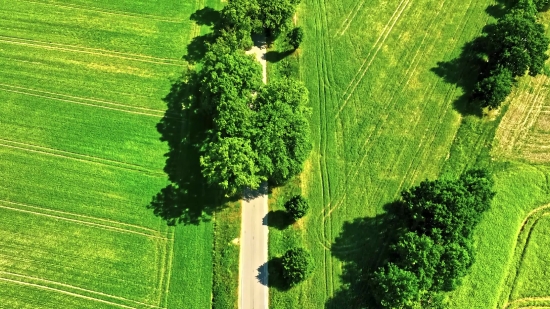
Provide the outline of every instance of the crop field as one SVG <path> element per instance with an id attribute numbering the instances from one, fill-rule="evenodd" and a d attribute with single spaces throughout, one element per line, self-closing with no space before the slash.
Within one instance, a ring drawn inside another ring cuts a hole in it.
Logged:
<path id="1" fill-rule="evenodd" d="M 210 306 L 212 279 L 212 224 L 207 222 L 196 226 L 169 227 L 146 207 L 157 192 L 168 183 L 164 172 L 166 145 L 160 141 L 156 126 L 165 113 L 166 105 L 164 101 L 175 79 L 179 77 L 185 64 L 182 57 L 191 38 L 201 32 L 201 28 L 189 20 L 189 15 L 206 4 L 202 1 L 165 0 L 161 1 L 16 0 L 0 0 L 0 172 L 2 179 L 0 186 L 0 296 L 2 307 L 10 308 L 205 308 Z"/>
<path id="2" fill-rule="evenodd" d="M 309 197 L 313 210 L 303 223 L 304 241 L 317 262 L 312 278 L 299 287 L 288 292 L 272 291 L 272 303 L 282 308 L 305 304 L 310 308 L 353 306 L 347 291 L 356 270 L 353 265 L 376 262 L 385 241 L 376 235 L 376 225 L 384 211 L 383 206 L 396 198 L 401 190 L 426 178 L 435 179 L 444 165 L 460 121 L 460 116 L 453 106 L 460 103 L 462 89 L 458 85 L 465 72 L 451 61 L 460 55 L 462 46 L 480 34 L 483 27 L 491 17 L 485 11 L 492 1 L 469 1 L 465 2 L 400 0 L 394 1 L 311 1 L 306 1 L 298 15 L 298 23 L 304 26 L 307 34 L 302 48 L 300 73 L 310 92 L 310 101 L 313 107 L 312 126 L 314 141 L 314 149 L 301 181 L 303 192 Z M 272 247 L 272 255 L 281 255 L 284 249 Z"/>

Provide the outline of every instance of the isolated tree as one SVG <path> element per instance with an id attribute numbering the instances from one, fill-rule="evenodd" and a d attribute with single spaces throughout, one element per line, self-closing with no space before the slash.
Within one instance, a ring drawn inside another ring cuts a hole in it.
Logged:
<path id="1" fill-rule="evenodd" d="M 228 137 L 226 138 L 216 138 L 207 143 L 203 147 L 200 162 L 203 174 L 209 184 L 218 186 L 225 191 L 227 196 L 233 195 L 247 187 L 254 189 L 258 188 L 260 184 L 264 179 L 258 175 L 258 169 L 256 165 L 256 154 L 252 149 L 250 145 L 250 141 L 240 138 L 234 137 Z"/>
<path id="2" fill-rule="evenodd" d="M 472 97 L 480 102 L 480 107 L 488 107 L 491 109 L 496 109 L 501 105 L 512 91 L 513 79 L 511 71 L 505 68 L 501 68 L 492 71 L 489 76 L 479 81 L 476 85 L 473 92 Z"/>
<path id="3" fill-rule="evenodd" d="M 283 276 L 287 284 L 291 287 L 296 285 L 306 279 L 311 272 L 313 267 L 312 262 L 311 256 L 309 252 L 302 248 L 294 248 L 289 250 L 282 256 L 281 260 Z"/>
<path id="4" fill-rule="evenodd" d="M 289 215 L 295 220 L 297 220 L 301 218 L 306 214 L 309 209 L 309 204 L 307 200 L 303 197 L 301 195 L 298 195 L 294 196 L 288 201 L 284 205 Z"/>
<path id="5" fill-rule="evenodd" d="M 380 268 L 373 274 L 372 285 L 372 291 L 373 295 L 382 308 L 394 309 L 415 308 L 419 308 L 418 303 L 420 294 L 418 280 L 414 273 L 400 268 L 396 264 L 390 263 L 384 267 Z"/>
<path id="6" fill-rule="evenodd" d="M 304 32 L 302 28 L 300 27 L 294 27 L 287 35 L 287 40 L 290 45 L 295 49 L 299 47 L 303 40 Z"/>
<path id="7" fill-rule="evenodd" d="M 306 107 L 308 95 L 307 89 L 302 83 L 293 79 L 285 79 L 283 80 L 274 80 L 260 91 L 255 102 L 256 116 L 255 126 L 257 134 L 252 140 L 254 149 L 258 152 L 259 166 L 263 174 L 276 184 L 281 184 L 298 174 L 302 170 L 303 164 L 311 150 L 310 131 L 307 117 L 311 111 Z"/>

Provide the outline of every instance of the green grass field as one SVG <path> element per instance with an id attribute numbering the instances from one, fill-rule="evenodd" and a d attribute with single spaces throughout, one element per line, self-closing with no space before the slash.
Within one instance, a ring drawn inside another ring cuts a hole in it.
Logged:
<path id="1" fill-rule="evenodd" d="M 0 144 L 0 236 L 0 303 L 7 308 L 204 308 L 210 307 L 212 288 L 212 224 L 208 222 L 195 226 L 169 227 L 146 208 L 152 196 L 168 183 L 163 170 L 167 146 L 160 141 L 156 126 L 167 107 L 163 99 L 169 92 L 172 83 L 181 73 L 185 63 L 181 60 L 190 39 L 202 30 L 189 20 L 189 15 L 205 5 L 204 1 L 79 1 L 25 1 L 1 0 L 0 5 Z"/>
<path id="2" fill-rule="evenodd" d="M 271 290 L 272 308 L 337 308 L 358 306 L 362 293 L 368 293 L 364 286 L 357 286 L 358 264 L 364 268 L 377 263 L 385 251 L 384 238 L 379 233 L 385 205 L 397 198 L 400 191 L 427 178 L 455 177 L 468 167 L 487 166 L 494 170 L 498 193 L 493 206 L 476 231 L 477 260 L 461 287 L 449 295 L 450 308 L 502 308 L 499 297 L 507 287 L 506 277 L 513 268 L 513 256 L 520 227 L 528 213 L 550 201 L 547 185 L 549 170 L 543 165 L 508 162 L 509 158 L 490 153 L 491 145 L 502 115 L 493 120 L 472 115 L 461 116 L 466 100 L 464 89 L 473 79 L 459 59 L 464 45 L 480 35 L 483 27 L 495 19 L 490 14 L 494 1 L 333 1 L 307 0 L 298 11 L 298 24 L 305 27 L 306 37 L 299 52 L 300 77 L 308 86 L 313 114 L 311 127 L 314 139 L 314 149 L 299 183 L 301 188 L 291 185 L 276 192 L 272 210 L 280 210 L 286 198 L 300 190 L 309 197 L 313 210 L 301 222 L 281 231 L 275 227 L 270 229 L 270 257 L 280 256 L 290 246 L 302 244 L 313 253 L 316 267 L 310 279 L 290 291 Z M 543 100 L 548 89 L 534 79 L 536 100 Z M 271 64 L 272 70 L 279 70 L 281 64 Z M 513 156 L 514 161 L 525 161 Z"/>

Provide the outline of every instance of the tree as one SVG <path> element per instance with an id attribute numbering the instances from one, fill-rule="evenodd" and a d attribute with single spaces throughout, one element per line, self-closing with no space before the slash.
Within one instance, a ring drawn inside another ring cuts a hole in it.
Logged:
<path id="1" fill-rule="evenodd" d="M 255 153 L 252 149 L 249 141 L 241 138 L 233 137 L 221 138 L 217 137 L 204 145 L 202 151 L 200 162 L 203 174 L 209 184 L 218 186 L 225 191 L 227 196 L 233 195 L 246 187 L 254 189 L 258 188 L 260 183 L 265 179 L 258 175 L 258 169 L 256 165 L 257 158 Z"/>
<path id="2" fill-rule="evenodd" d="M 297 49 L 300 45 L 303 40 L 304 32 L 302 28 L 300 27 L 294 27 L 287 35 L 287 40 L 290 45 L 295 49 Z"/>
<path id="3" fill-rule="evenodd" d="M 295 195 L 297 196 L 293 196 L 289 201 L 287 201 L 284 206 L 291 217 L 295 220 L 297 220 L 303 217 L 307 212 L 309 208 L 309 204 L 308 204 L 307 200 L 300 195 Z"/>
<path id="4" fill-rule="evenodd" d="M 491 109 L 497 109 L 512 91 L 513 77 L 511 71 L 505 68 L 500 68 L 502 69 L 493 70 L 489 76 L 479 81 L 476 85 L 473 92 L 472 97 L 480 102 L 480 107 L 488 107 Z"/>
<path id="5" fill-rule="evenodd" d="M 390 263 L 385 267 L 381 267 L 374 273 L 372 281 L 373 288 L 372 291 L 374 297 L 383 308 L 399 309 L 410 308 L 419 308 L 418 304 L 420 293 L 418 281 L 417 277 L 412 272 L 399 268 L 396 264 Z"/>
<path id="6" fill-rule="evenodd" d="M 259 167 L 264 175 L 276 184 L 282 184 L 300 172 L 311 148 L 310 135 L 310 130 L 307 117 L 311 111 L 306 107 L 308 95 L 307 90 L 303 84 L 293 79 L 285 79 L 283 80 L 276 80 L 269 84 L 260 91 L 255 102 L 257 135 L 253 139 L 253 147 L 257 150 L 259 161 Z"/>
<path id="7" fill-rule="evenodd" d="M 302 248 L 294 248 L 287 251 L 282 257 L 281 261 L 282 267 L 283 277 L 291 287 L 296 285 L 307 278 L 307 276 L 311 273 L 312 269 L 312 263 L 311 256 L 309 252 Z"/>
<path id="8" fill-rule="evenodd" d="M 545 34 L 543 25 L 536 23 L 535 17 L 523 10 L 516 9 L 503 16 L 491 30 L 487 36 L 489 43 L 488 47 L 489 61 L 493 69 L 500 67 L 505 68 L 510 70 L 513 76 L 522 76 L 528 69 L 530 75 L 535 76 L 541 72 L 548 57 L 546 53 L 549 43 L 549 41 Z"/>
<path id="9" fill-rule="evenodd" d="M 268 36 L 275 38 L 281 33 L 286 31 L 289 27 L 290 21 L 294 14 L 296 5 L 299 1 L 287 0 L 279 0 L 275 1 L 271 0 L 258 0 L 261 10 L 261 20 L 264 28 Z"/>
<path id="10" fill-rule="evenodd" d="M 542 11 L 547 9 L 550 4 L 550 0 L 534 0 L 534 3 L 538 11 Z"/>
<path id="11" fill-rule="evenodd" d="M 248 49 L 253 45 L 251 37 L 251 33 L 256 33 L 261 32 L 262 28 L 261 13 L 261 9 L 257 0 L 230 0 L 221 11 L 222 22 L 221 20 L 221 28 L 236 35 L 239 48 L 244 49 Z"/>

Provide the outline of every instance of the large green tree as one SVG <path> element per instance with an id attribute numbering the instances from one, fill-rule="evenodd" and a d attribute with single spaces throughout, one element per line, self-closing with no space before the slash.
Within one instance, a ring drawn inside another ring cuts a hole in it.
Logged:
<path id="1" fill-rule="evenodd" d="M 306 106 L 308 95 L 307 89 L 302 83 L 293 79 L 286 79 L 282 80 L 275 80 L 261 90 L 255 102 L 256 118 L 256 135 L 253 139 L 254 148 L 258 152 L 259 164 L 262 174 L 267 176 L 271 181 L 277 184 L 283 183 L 300 172 L 311 148 L 308 120 L 309 110 Z"/>
<path id="2" fill-rule="evenodd" d="M 473 92 L 472 97 L 480 102 L 481 107 L 489 107 L 490 109 L 494 109 L 498 108 L 511 92 L 514 79 L 511 71 L 505 68 L 498 68 L 500 69 L 493 70 L 488 77 L 480 80 L 476 85 Z"/>
<path id="3" fill-rule="evenodd" d="M 256 165 L 256 154 L 251 147 L 249 140 L 235 137 L 228 137 L 226 138 L 216 138 L 205 144 L 202 149 L 203 153 L 200 160 L 202 172 L 209 184 L 221 187 L 228 196 L 233 195 L 247 187 L 254 189 L 258 188 L 260 184 L 264 179 L 258 175 L 258 169 Z"/>
<path id="4" fill-rule="evenodd" d="M 405 309 L 420 308 L 418 304 L 420 292 L 418 280 L 414 273 L 403 269 L 392 263 L 389 264 L 375 272 L 372 279 L 375 284 L 372 291 L 374 297 L 378 302 L 382 308 L 395 309 Z"/>

